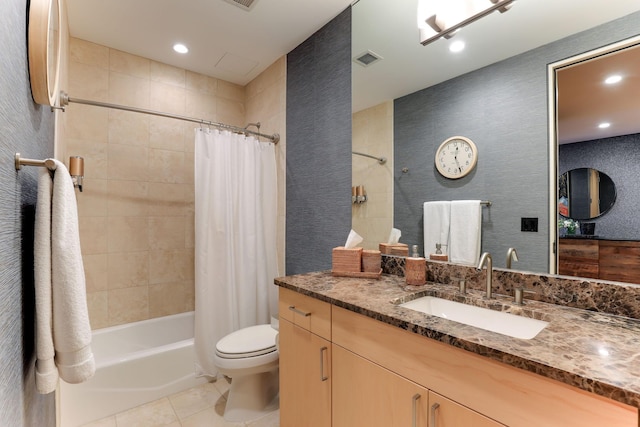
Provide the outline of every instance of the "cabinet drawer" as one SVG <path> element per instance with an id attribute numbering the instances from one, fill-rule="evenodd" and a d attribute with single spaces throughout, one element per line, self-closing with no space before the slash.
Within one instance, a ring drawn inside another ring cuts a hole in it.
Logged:
<path id="1" fill-rule="evenodd" d="M 285 288 L 279 288 L 279 315 L 281 319 L 287 320 L 300 327 L 326 339 L 331 340 L 331 305 L 327 303 Z"/>

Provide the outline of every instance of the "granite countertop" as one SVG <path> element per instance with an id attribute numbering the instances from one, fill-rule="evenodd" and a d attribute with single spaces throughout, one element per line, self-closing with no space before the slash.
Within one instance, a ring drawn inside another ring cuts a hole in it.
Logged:
<path id="1" fill-rule="evenodd" d="M 406 286 L 404 278 L 385 274 L 378 280 L 338 277 L 333 277 L 330 272 L 315 272 L 276 278 L 275 284 L 432 339 L 502 362 L 635 407 L 640 408 L 640 320 L 535 301 L 527 300 L 524 306 L 515 306 L 511 297 L 494 294 L 496 300 L 484 301 L 481 292 L 472 290 L 463 296 L 454 286 L 431 283 L 418 287 Z M 531 340 L 514 338 L 415 311 L 396 305 L 424 295 L 430 295 L 509 312 L 548 321 L 548 326 Z"/>

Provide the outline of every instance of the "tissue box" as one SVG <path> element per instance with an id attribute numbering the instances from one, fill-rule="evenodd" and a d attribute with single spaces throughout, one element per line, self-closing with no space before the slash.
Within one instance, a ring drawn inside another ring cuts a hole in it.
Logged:
<path id="1" fill-rule="evenodd" d="M 379 243 L 379 249 L 382 254 L 393 255 L 399 255 L 404 256 L 408 255 L 408 245 L 403 243 L 390 244 L 388 243 Z"/>
<path id="2" fill-rule="evenodd" d="M 381 252 L 377 250 L 363 250 L 362 255 L 362 263 L 364 272 L 378 273 L 381 269 Z"/>
<path id="3" fill-rule="evenodd" d="M 424 258 L 417 258 L 407 257 L 405 260 L 405 277 L 407 285 L 422 285 L 426 283 L 426 263 Z"/>
<path id="4" fill-rule="evenodd" d="M 337 272 L 361 272 L 363 247 L 353 248 L 337 247 L 332 249 L 332 271 Z"/>
<path id="5" fill-rule="evenodd" d="M 398 244 L 391 245 L 389 254 L 391 255 L 402 256 L 408 256 L 409 252 L 407 244 L 397 243 Z"/>

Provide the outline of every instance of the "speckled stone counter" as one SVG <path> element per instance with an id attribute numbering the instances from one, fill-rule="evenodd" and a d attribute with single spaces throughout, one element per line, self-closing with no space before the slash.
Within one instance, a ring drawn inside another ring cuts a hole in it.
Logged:
<path id="1" fill-rule="evenodd" d="M 483 300 L 481 291 L 471 290 L 466 294 L 460 294 L 454 286 L 431 283 L 417 287 L 407 287 L 403 277 L 385 274 L 378 280 L 333 277 L 329 272 L 315 272 L 278 278 L 275 284 L 409 331 L 492 359 L 522 369 L 640 408 L 640 320 L 614 315 L 530 300 L 523 306 L 514 305 L 510 296 L 498 295 L 492 300 Z M 548 321 L 548 326 L 533 339 L 527 340 L 514 338 L 401 307 L 397 304 L 426 295 L 431 295 Z"/>

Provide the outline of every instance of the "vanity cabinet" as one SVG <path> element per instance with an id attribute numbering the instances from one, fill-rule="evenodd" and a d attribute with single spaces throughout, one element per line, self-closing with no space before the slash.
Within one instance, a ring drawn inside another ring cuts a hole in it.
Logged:
<path id="1" fill-rule="evenodd" d="M 462 426 L 489 427 L 505 426 L 514 427 L 572 427 L 599 426 L 638 427 L 638 409 L 568 385 L 417 334 L 354 312 L 281 288 L 280 293 L 280 427 L 331 427 L 378 426 L 454 427 Z"/>
<path id="2" fill-rule="evenodd" d="M 279 329 L 280 375 L 280 426 L 285 427 L 307 426 L 312 427 L 331 427 L 332 356 L 331 339 L 331 308 L 330 304 L 281 288 L 280 292 L 279 309 L 280 316 Z"/>
<path id="3" fill-rule="evenodd" d="M 632 283 L 640 283 L 640 242 L 633 241 L 600 240 L 572 238 L 560 238 L 559 243 L 559 261 L 558 274 Z"/>
<path id="4" fill-rule="evenodd" d="M 429 405 L 436 403 L 440 405 L 435 414 L 436 427 L 451 426 L 496 426 L 525 427 L 537 426 L 554 427 L 621 426 L 638 427 L 638 409 L 570 386 L 566 384 L 500 363 L 481 356 L 338 307 L 332 306 L 332 337 L 334 349 L 343 348 L 430 391 Z M 335 361 L 334 369 L 341 370 Z"/>
<path id="5" fill-rule="evenodd" d="M 561 238 L 559 241 L 559 257 L 558 274 L 590 278 L 599 278 L 599 240 Z"/>

